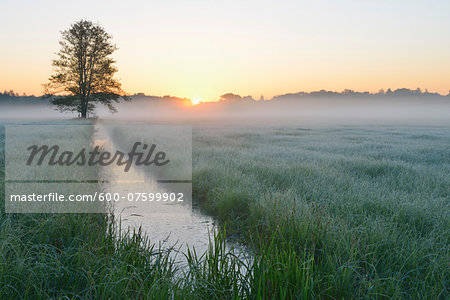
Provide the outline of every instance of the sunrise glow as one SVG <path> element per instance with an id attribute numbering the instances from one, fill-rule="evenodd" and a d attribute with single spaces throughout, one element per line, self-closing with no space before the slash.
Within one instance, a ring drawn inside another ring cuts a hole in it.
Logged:
<path id="1" fill-rule="evenodd" d="M 160 96 L 169 95 L 193 99 L 193 105 L 201 101 L 194 99 L 196 95 L 205 101 L 217 101 L 224 93 L 233 93 L 258 99 L 263 94 L 266 100 L 280 94 L 323 89 L 337 91 L 347 89 L 376 92 L 380 89 L 420 88 L 447 94 L 450 88 L 450 57 L 447 50 L 450 46 L 448 37 L 450 22 L 447 13 L 450 9 L 450 2 L 440 1 L 431 6 L 425 1 L 339 1 L 321 0 L 312 2 L 304 1 L 286 1 L 281 4 L 275 1 L 231 1 L 210 3 L 203 1 L 175 1 L 159 2 L 135 1 L 131 9 L 130 3 L 100 1 L 95 5 L 85 0 L 78 1 L 69 10 L 57 0 L 28 2 L 26 10 L 21 9 L 21 1 L 1 1 L 0 10 L 12 12 L 4 15 L 0 21 L 0 34 L 4 42 L 0 48 L 0 91 L 14 89 L 18 93 L 41 95 L 43 91 L 42 85 L 52 73 L 51 61 L 59 47 L 60 31 L 81 18 L 99 22 L 113 37 L 118 49 L 114 56 L 118 70 L 117 76 L 126 92 Z M 125 21 L 117 17 L 124 13 L 129 14 Z M 20 11 L 20 22 L 16 17 L 15 11 Z"/>
<path id="2" fill-rule="evenodd" d="M 202 102 L 206 102 L 202 99 L 200 98 L 194 98 L 192 99 L 191 100 L 191 101 L 193 105 L 196 105 Z"/>

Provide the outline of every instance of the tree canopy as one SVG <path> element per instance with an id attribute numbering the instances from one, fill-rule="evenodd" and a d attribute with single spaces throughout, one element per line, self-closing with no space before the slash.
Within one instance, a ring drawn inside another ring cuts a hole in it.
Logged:
<path id="1" fill-rule="evenodd" d="M 59 43 L 61 48 L 57 54 L 57 58 L 52 61 L 55 73 L 50 77 L 48 83 L 44 84 L 45 92 L 46 96 L 51 97 L 51 103 L 62 111 L 74 111 L 79 112 L 82 118 L 86 118 L 89 113 L 94 111 L 96 103 L 100 103 L 108 107 L 110 111 L 115 112 L 114 104 L 122 98 L 127 101 L 129 98 L 125 96 L 120 83 L 114 76 L 118 69 L 114 65 L 116 61 L 111 56 L 117 48 L 112 42 L 112 37 L 99 25 L 86 20 L 80 20 L 72 25 L 69 29 L 61 32 L 62 38 Z"/>

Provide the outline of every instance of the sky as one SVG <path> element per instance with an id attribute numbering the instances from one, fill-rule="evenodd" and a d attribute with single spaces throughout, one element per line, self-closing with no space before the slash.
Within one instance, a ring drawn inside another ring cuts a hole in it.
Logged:
<path id="1" fill-rule="evenodd" d="M 0 0 L 0 91 L 13 89 L 17 92 L 39 95 L 43 92 L 42 85 L 52 73 L 51 61 L 59 49 L 60 32 L 78 20 L 85 19 L 100 23 L 111 35 L 119 50 L 114 54 L 119 71 L 117 75 L 128 94 L 141 92 L 150 95 L 170 95 L 194 99 L 215 100 L 221 95 L 230 92 L 245 96 L 250 95 L 257 99 L 262 95 L 267 99 L 279 94 L 322 89 L 340 91 L 347 89 L 376 92 L 381 88 L 420 88 L 447 94 L 450 89 L 450 1 L 377 0 L 253 1 L 238 0 L 216 1 L 172 1 L 86 1 L 82 0 L 72 1 L 48 0 L 42 1 Z"/>

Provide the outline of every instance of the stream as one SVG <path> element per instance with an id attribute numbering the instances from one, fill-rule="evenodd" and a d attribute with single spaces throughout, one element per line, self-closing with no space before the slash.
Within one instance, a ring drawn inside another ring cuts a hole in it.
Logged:
<path id="1" fill-rule="evenodd" d="M 197 208 L 193 208 L 191 203 L 143 201 L 129 201 L 121 200 L 114 202 L 113 209 L 116 220 L 121 220 L 121 231 L 136 230 L 140 227 L 153 244 L 161 245 L 162 249 L 167 249 L 173 246 L 181 251 L 186 253 L 187 247 L 196 249 L 197 254 L 203 253 L 208 249 L 210 241 L 210 233 L 217 229 L 217 225 L 212 217 L 202 214 Z M 102 168 L 100 176 L 103 182 L 101 188 L 103 193 L 117 193 L 121 195 L 127 195 L 138 191 L 168 192 L 149 175 L 136 169 L 132 166 L 124 179 L 124 167 L 112 166 L 107 168 Z M 111 134 L 100 122 L 95 125 L 94 145 L 98 145 L 111 152 L 116 152 Z M 183 262 L 184 256 L 174 251 L 176 262 Z"/>

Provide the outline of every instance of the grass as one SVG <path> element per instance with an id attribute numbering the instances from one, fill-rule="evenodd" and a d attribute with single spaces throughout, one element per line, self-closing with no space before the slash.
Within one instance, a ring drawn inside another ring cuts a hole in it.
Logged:
<path id="1" fill-rule="evenodd" d="M 205 253 L 196 253 L 194 249 L 178 254 L 186 257 L 188 267 L 180 270 L 168 253 L 175 250 L 162 251 L 140 231 L 121 233 L 110 214 L 3 214 L 3 208 L 0 218 L 0 298 L 61 299 L 120 298 L 189 299 L 364 299 L 368 298 L 447 299 L 449 295 L 450 255 L 450 157 L 448 128 L 378 127 L 316 128 L 308 129 L 291 127 L 220 128 L 204 127 L 194 130 L 193 193 L 202 208 L 226 225 L 226 229 L 215 234 L 209 250 Z M 253 257 L 247 261 L 226 247 L 226 239 L 231 236 L 252 248 Z M 0 197 L 5 195 L 1 184 Z M 5 174 L 0 174 L 3 183 Z"/>
<path id="2" fill-rule="evenodd" d="M 171 289 L 170 281 L 173 276 L 174 269 L 167 253 L 157 251 L 141 232 L 122 233 L 111 215 L 105 214 L 4 214 L 4 184 L 2 184 L 0 190 L 1 199 L 0 232 L 0 299 L 61 299 L 65 298 L 76 299 L 91 299 L 95 298 L 122 299 L 124 295 L 137 298 L 142 294 L 164 298 Z M 4 131 L 1 127 L 0 142 L 0 180 L 4 182 Z"/>
<path id="3" fill-rule="evenodd" d="M 304 130 L 303 128 L 282 127 L 270 129 L 248 128 L 201 129 L 194 137 L 194 193 L 203 203 L 202 207 L 229 224 L 229 231 L 237 234 L 257 251 L 250 284 L 253 296 L 257 298 L 326 298 L 337 299 L 360 298 L 390 298 L 445 299 L 449 296 L 450 194 L 450 135 L 447 128 L 391 128 L 387 127 L 345 128 Z"/>
<path id="4" fill-rule="evenodd" d="M 0 208 L 0 299 L 140 299 L 144 298 L 159 299 L 216 299 L 244 295 L 241 284 L 246 279 L 240 280 L 235 275 L 240 272 L 229 273 L 236 265 L 243 269 L 248 267 L 225 246 L 226 238 L 222 233 L 215 234 L 209 251 L 198 256 L 194 249 L 185 254 L 179 252 L 175 255 L 186 255 L 189 266 L 185 269 L 175 264 L 174 249 L 164 249 L 151 241 L 147 237 L 140 229 L 124 232 L 112 214 L 6 214 L 4 208 L 4 129 L 0 128 Z"/>

